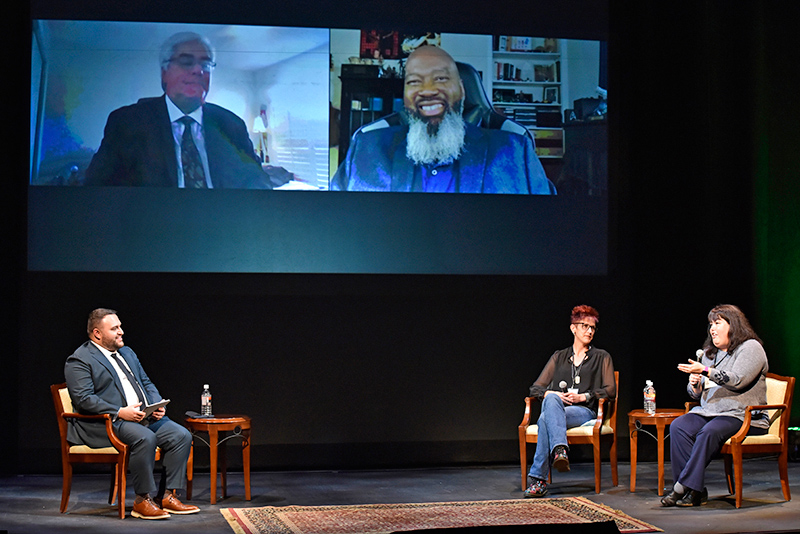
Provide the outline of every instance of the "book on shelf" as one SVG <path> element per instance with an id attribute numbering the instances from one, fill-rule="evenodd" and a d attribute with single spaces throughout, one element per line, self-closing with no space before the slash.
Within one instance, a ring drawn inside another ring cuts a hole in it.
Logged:
<path id="1" fill-rule="evenodd" d="M 497 36 L 498 40 L 497 44 L 495 48 L 498 51 L 503 51 L 507 50 L 508 42 L 508 37 L 503 35 L 499 35 L 501 36 Z"/>
<path id="2" fill-rule="evenodd" d="M 494 62 L 495 72 L 495 81 L 522 81 L 522 70 L 514 64 L 505 62 L 496 61 Z"/>
<path id="3" fill-rule="evenodd" d="M 549 53 L 553 54 L 558 53 L 558 41 L 554 38 L 536 38 L 527 36 L 493 35 L 493 50 L 500 52 L 544 53 Z"/>
<path id="4" fill-rule="evenodd" d="M 515 111 L 515 118 L 522 120 L 531 120 L 535 121 L 537 116 L 537 109 L 528 109 L 516 108 Z"/>
<path id="5" fill-rule="evenodd" d="M 538 156 L 541 157 L 549 156 L 550 157 L 563 157 L 564 153 L 563 148 L 553 147 L 543 147 L 537 146 L 535 149 Z"/>

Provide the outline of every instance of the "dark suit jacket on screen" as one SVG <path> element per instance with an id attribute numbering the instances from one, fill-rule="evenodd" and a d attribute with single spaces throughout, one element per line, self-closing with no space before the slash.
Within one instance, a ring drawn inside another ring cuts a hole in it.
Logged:
<path id="1" fill-rule="evenodd" d="M 173 136 L 165 96 L 158 97 L 141 99 L 135 104 L 117 109 L 109 115 L 104 132 L 104 137 L 86 172 L 86 185 L 153 186 L 178 187 L 178 167 Z M 203 131 L 208 159 L 210 178 L 214 188 L 241 188 L 272 189 L 271 185 L 256 156 L 244 122 L 233 113 L 219 106 L 207 103 L 203 107 Z"/>
<path id="2" fill-rule="evenodd" d="M 108 414 L 115 416 L 120 408 L 128 405 L 121 381 L 113 366 L 97 347 L 90 341 L 85 341 L 67 360 L 65 366 L 65 378 L 74 409 L 80 414 Z M 103 422 L 69 420 L 67 440 L 71 443 L 88 445 L 94 447 L 110 446 Z M 117 351 L 127 363 L 131 371 L 144 390 L 148 405 L 163 399 L 160 394 L 143 369 L 139 360 L 134 351 L 127 347 L 123 347 Z M 115 425 L 122 422 L 118 418 Z"/>

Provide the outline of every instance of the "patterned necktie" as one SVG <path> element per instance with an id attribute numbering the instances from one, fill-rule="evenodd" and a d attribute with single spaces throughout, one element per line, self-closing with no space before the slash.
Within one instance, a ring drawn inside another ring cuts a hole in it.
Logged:
<path id="1" fill-rule="evenodd" d="M 184 125 L 184 129 L 181 142 L 181 159 L 184 178 L 184 184 L 186 188 L 206 188 L 206 184 L 204 172 L 200 156 L 192 135 L 192 125 L 195 121 L 190 116 L 185 116 L 177 120 Z"/>
<path id="2" fill-rule="evenodd" d="M 125 375 L 135 390 L 139 400 L 142 404 L 140 408 L 144 408 L 148 404 L 146 400 L 145 395 L 140 385 L 134 376 L 128 368 L 124 361 L 118 353 L 114 352 L 111 355 L 116 361 L 121 370 Z"/>

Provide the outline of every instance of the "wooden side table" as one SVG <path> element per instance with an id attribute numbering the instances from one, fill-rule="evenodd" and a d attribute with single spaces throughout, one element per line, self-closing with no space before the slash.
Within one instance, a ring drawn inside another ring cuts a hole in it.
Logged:
<path id="1" fill-rule="evenodd" d="M 227 498 L 226 475 L 227 462 L 226 457 L 226 447 L 217 447 L 232 438 L 240 438 L 242 442 L 243 468 L 244 474 L 245 496 L 246 500 L 251 500 L 250 476 L 250 443 L 251 421 L 249 416 L 241 415 L 220 415 L 209 418 L 195 418 L 187 417 L 185 421 L 187 428 L 191 431 L 193 439 L 192 443 L 193 447 L 195 438 L 207 444 L 210 449 L 210 504 L 216 504 L 217 492 L 217 475 L 218 453 L 220 458 L 222 497 Z M 187 465 L 187 499 L 191 500 L 192 492 L 193 468 L 193 449 Z M 197 435 L 200 431 L 208 434 L 208 441 Z"/>
<path id="2" fill-rule="evenodd" d="M 635 493 L 638 440 L 638 432 L 642 430 L 642 425 L 655 425 L 657 430 L 658 470 L 658 495 L 662 497 L 664 486 L 664 453 L 665 427 L 678 417 L 684 414 L 686 410 L 666 408 L 668 409 L 657 409 L 655 414 L 649 414 L 642 409 L 635 410 L 628 412 L 630 436 L 630 464 L 631 468 L 630 491 Z M 652 436 L 648 431 L 643 431 Z"/>

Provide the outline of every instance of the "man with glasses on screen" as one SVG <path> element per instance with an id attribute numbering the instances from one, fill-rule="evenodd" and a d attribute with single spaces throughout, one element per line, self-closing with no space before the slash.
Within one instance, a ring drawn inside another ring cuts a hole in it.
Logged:
<path id="1" fill-rule="evenodd" d="M 135 104 L 117 109 L 109 115 L 101 145 L 86 171 L 87 185 L 150 186 L 193 188 L 241 188 L 268 189 L 286 182 L 293 176 L 282 168 L 268 168 L 268 176 L 255 153 L 244 122 L 232 112 L 206 101 L 211 79 L 211 72 L 215 66 L 213 48 L 206 38 L 194 32 L 182 32 L 171 36 L 162 46 L 160 54 L 161 84 L 165 94 L 160 97 L 142 98 Z"/>
<path id="2" fill-rule="evenodd" d="M 404 109 L 401 124 L 391 125 L 381 121 L 364 126 L 354 135 L 346 157 L 332 180 L 332 189 L 354 191 L 399 191 L 532 194 L 550 194 L 554 191 L 535 152 L 533 144 L 527 136 L 501 130 L 480 128 L 466 122 L 462 116 L 464 89 L 455 61 L 446 51 L 434 46 L 422 46 L 413 51 L 406 62 L 404 84 Z"/>

